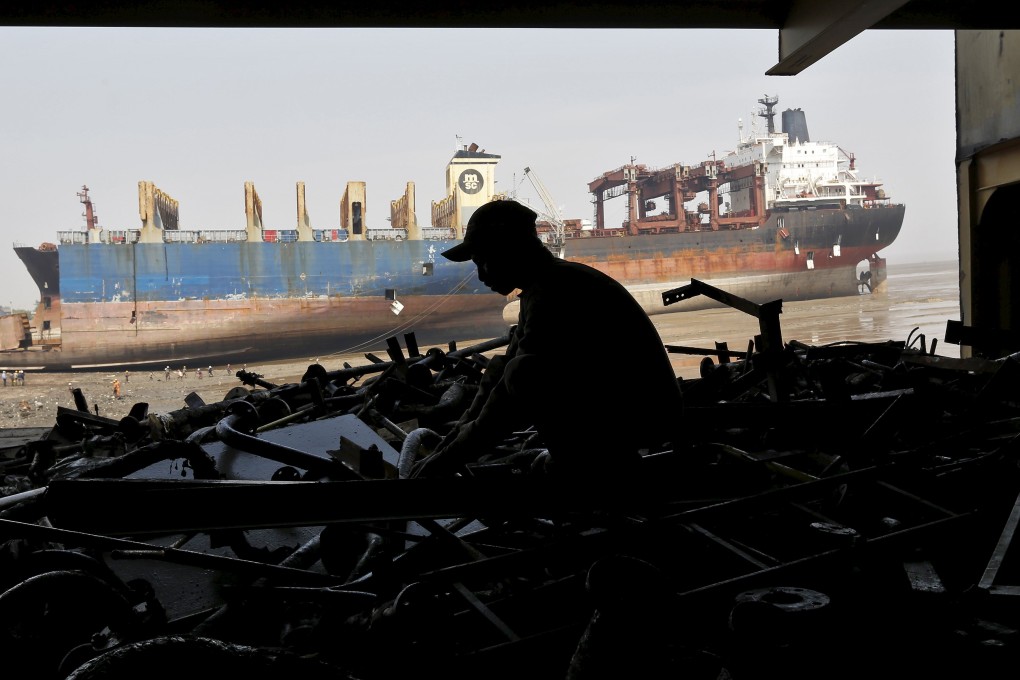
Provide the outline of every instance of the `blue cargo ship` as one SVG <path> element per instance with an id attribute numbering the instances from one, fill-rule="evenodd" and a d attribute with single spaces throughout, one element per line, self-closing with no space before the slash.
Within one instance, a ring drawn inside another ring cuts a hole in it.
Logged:
<path id="1" fill-rule="evenodd" d="M 12 315 L 0 333 L 4 340 L 0 363 L 9 366 L 61 369 L 132 365 L 235 363 L 295 356 L 322 356 L 380 348 L 388 337 L 411 333 L 421 343 L 446 345 L 449 341 L 494 337 L 507 331 L 502 311 L 508 300 L 481 285 L 471 263 L 447 262 L 439 253 L 459 242 L 466 221 L 476 207 L 493 198 L 494 167 L 500 156 L 479 151 L 472 145 L 456 152 L 448 167 L 448 197 L 432 205 L 433 227 L 419 227 L 415 218 L 413 184 L 391 206 L 390 229 L 367 228 L 364 182 L 349 182 L 342 199 L 340 229 L 311 229 L 304 208 L 304 186 L 298 183 L 298 226 L 292 230 L 271 230 L 261 224 L 261 202 L 253 184 L 246 183 L 246 229 L 185 231 L 178 225 L 178 203 L 150 182 L 139 182 L 140 229 L 114 230 L 99 228 L 87 186 L 78 195 L 85 208 L 86 229 L 58 232 L 58 244 L 14 247 L 39 288 L 40 301 L 30 325 Z"/>

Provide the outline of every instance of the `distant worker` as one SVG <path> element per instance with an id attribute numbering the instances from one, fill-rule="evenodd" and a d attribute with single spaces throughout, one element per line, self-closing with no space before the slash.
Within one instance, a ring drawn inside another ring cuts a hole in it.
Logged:
<path id="1" fill-rule="evenodd" d="M 7 385 L 8 375 L 6 370 L 3 370 L 0 374 L 0 379 L 2 379 L 3 386 L 6 387 Z"/>
<path id="2" fill-rule="evenodd" d="M 680 387 L 661 338 L 644 310 L 618 281 L 589 266 L 556 258 L 537 236 L 536 213 L 514 200 L 487 202 L 472 214 L 462 243 L 442 253 L 448 259 L 459 262 L 473 260 L 481 282 L 502 296 L 520 290 L 519 320 L 505 354 L 489 360 L 477 396 L 457 424 L 432 453 L 414 465 L 411 477 L 451 474 L 489 452 L 511 433 L 533 425 L 548 453 L 534 460 L 533 468 L 559 475 L 611 477 L 637 469 L 642 453 L 676 441 L 683 407 Z M 610 366 L 619 363 L 620 353 L 626 356 L 618 377 L 609 377 Z"/>
<path id="3" fill-rule="evenodd" d="M 113 390 L 115 399 L 120 399 L 121 384 L 119 380 L 115 378 L 113 382 Z"/>
<path id="4" fill-rule="evenodd" d="M 169 365 L 167 365 L 164 370 L 164 381 L 169 381 L 171 369 L 170 369 Z"/>
<path id="5" fill-rule="evenodd" d="M 203 369 L 200 367 L 196 369 L 197 378 L 201 379 L 203 376 Z"/>
<path id="6" fill-rule="evenodd" d="M 211 378 L 213 375 L 213 367 L 210 365 L 208 368 L 208 374 Z"/>

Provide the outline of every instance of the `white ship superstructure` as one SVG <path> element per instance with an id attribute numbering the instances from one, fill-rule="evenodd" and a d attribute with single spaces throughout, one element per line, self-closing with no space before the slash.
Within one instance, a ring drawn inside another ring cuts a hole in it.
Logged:
<path id="1" fill-rule="evenodd" d="M 846 153 L 834 143 L 792 140 L 787 132 L 775 132 L 762 136 L 755 136 L 741 142 L 737 150 L 723 158 L 724 167 L 731 169 L 757 164 L 764 168 L 764 194 L 767 208 L 786 206 L 839 203 L 848 206 L 865 207 L 887 199 L 879 181 L 860 179 L 854 167 L 854 157 Z M 725 212 L 736 213 L 750 209 L 750 193 L 731 186 L 726 201 L 730 204 Z"/>

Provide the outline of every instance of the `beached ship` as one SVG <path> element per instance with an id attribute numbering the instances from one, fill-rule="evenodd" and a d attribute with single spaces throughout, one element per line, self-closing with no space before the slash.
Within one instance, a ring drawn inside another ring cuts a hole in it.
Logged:
<path id="1" fill-rule="evenodd" d="M 602 174 L 588 184 L 596 208 L 590 229 L 575 221 L 547 219 L 549 240 L 559 242 L 567 258 L 595 266 L 624 283 L 650 314 L 693 310 L 719 304 L 705 297 L 694 297 L 664 308 L 661 293 L 696 279 L 758 303 L 774 300 L 807 300 L 870 293 L 886 281 L 886 261 L 877 254 L 899 236 L 906 206 L 892 202 L 879 180 L 863 178 L 856 166 L 856 158 L 834 143 L 811 141 L 804 110 L 791 108 L 782 113 L 782 132 L 774 128 L 776 97 L 764 97 L 758 115 L 767 121 L 763 131 L 741 129 L 738 147 L 724 156 L 689 165 L 681 163 L 659 168 L 630 163 Z M 623 225 L 606 228 L 606 201 L 622 197 L 627 201 Z M 516 305 L 507 308 L 509 319 Z"/>
<path id="2" fill-rule="evenodd" d="M 199 364 L 299 356 L 313 357 L 380 347 L 388 337 L 412 334 L 422 344 L 500 336 L 516 318 L 516 303 L 490 291 L 477 280 L 472 263 L 451 263 L 439 254 L 459 241 L 472 211 L 489 200 L 515 200 L 495 192 L 495 169 L 500 157 L 470 145 L 458 149 L 446 167 L 447 197 L 431 205 L 431 227 L 420 226 L 415 219 L 413 182 L 391 206 L 389 229 L 367 227 L 364 182 L 349 182 L 340 202 L 340 228 L 313 229 L 304 206 L 304 184 L 297 183 L 297 228 L 277 231 L 263 226 L 261 202 L 251 182 L 245 185 L 246 229 L 185 231 L 178 225 L 178 202 L 149 182 L 139 182 L 140 229 L 110 230 L 98 226 L 86 187 L 78 195 L 85 208 L 86 230 L 58 232 L 58 243 L 14 248 L 39 288 L 40 301 L 33 317 L 18 313 L 0 317 L 0 366 L 31 368 L 78 368 L 122 365 Z M 783 131 L 774 130 L 774 96 L 759 100 L 768 129 L 743 136 L 737 149 L 722 158 L 655 169 L 632 163 L 602 174 L 588 185 L 596 209 L 593 222 L 561 218 L 554 209 L 541 212 L 540 235 L 558 255 L 601 269 L 626 284 L 649 314 L 690 310 L 716 303 L 699 297 L 666 307 L 661 293 L 698 279 L 755 302 L 824 298 L 869 292 L 885 281 L 885 261 L 877 254 L 897 238 L 905 206 L 891 202 L 878 181 L 860 179 L 854 158 L 832 143 L 810 141 L 803 110 L 783 111 Z M 621 226 L 605 224 L 605 201 L 626 196 L 628 215 Z"/>

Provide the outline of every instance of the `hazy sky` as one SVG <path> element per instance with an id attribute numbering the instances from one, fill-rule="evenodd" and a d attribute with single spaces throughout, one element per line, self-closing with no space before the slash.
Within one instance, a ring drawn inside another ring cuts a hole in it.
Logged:
<path id="1" fill-rule="evenodd" d="M 777 110 L 803 108 L 812 140 L 834 142 L 855 156 L 862 176 L 883 180 L 888 196 L 908 206 L 901 236 L 884 254 L 891 263 L 956 259 L 954 48 L 952 31 L 867 31 L 793 78 L 763 75 L 777 60 L 778 33 L 770 30 L 274 29 L 0 28 L 0 191 L 4 213 L 0 228 L 0 265 L 5 273 L 0 305 L 31 306 L 39 294 L 10 246 L 56 241 L 56 231 L 85 228 L 77 192 L 87 184 L 102 227 L 139 228 L 137 184 L 147 179 L 180 202 L 180 228 L 244 228 L 244 181 L 255 182 L 267 228 L 293 229 L 296 223 L 295 183 L 305 181 L 307 206 L 313 228 L 338 227 L 340 198 L 348 180 L 367 182 L 367 226 L 386 227 L 390 204 L 414 181 L 418 222 L 429 225 L 431 203 L 445 197 L 444 168 L 459 144 L 477 143 L 484 151 L 501 155 L 496 187 L 535 204 L 540 200 L 522 171 L 529 166 L 568 217 L 593 218 L 588 181 L 633 159 L 652 167 L 696 163 L 736 147 L 739 118 L 748 132 L 761 96 L 779 96 Z"/>

